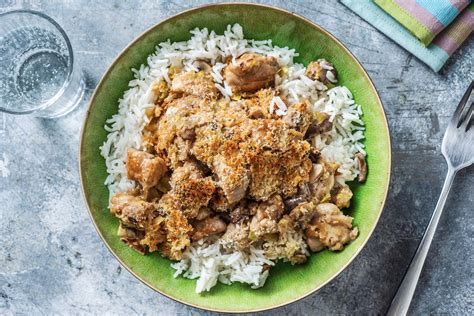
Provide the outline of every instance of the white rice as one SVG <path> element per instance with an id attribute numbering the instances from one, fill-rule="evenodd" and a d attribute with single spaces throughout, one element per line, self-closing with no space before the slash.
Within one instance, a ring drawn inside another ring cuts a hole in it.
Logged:
<path id="1" fill-rule="evenodd" d="M 277 75 L 276 87 L 291 105 L 304 99 L 308 101 L 314 111 L 322 111 L 329 114 L 334 125 L 330 132 L 313 137 L 313 144 L 329 160 L 339 164 L 337 180 L 341 184 L 354 179 L 359 174 L 354 156 L 358 152 L 365 154 L 363 140 L 364 122 L 359 118 L 362 114 L 361 107 L 354 102 L 351 92 L 346 87 L 340 86 L 329 89 L 319 81 L 314 81 L 306 76 L 304 65 L 292 62 L 298 55 L 293 48 L 273 46 L 271 40 L 259 41 L 244 39 L 242 27 L 236 24 L 227 28 L 222 36 L 206 28 L 191 30 L 192 38 L 187 41 L 171 43 L 170 41 L 159 43 L 154 54 L 148 56 L 146 65 L 141 65 L 139 69 L 132 69 L 135 78 L 129 82 L 129 88 L 119 101 L 119 112 L 108 119 L 105 128 L 109 133 L 105 142 L 100 148 L 101 154 L 105 159 L 108 175 L 105 183 L 108 187 L 110 196 L 134 187 L 136 183 L 127 179 L 125 164 L 126 155 L 129 148 L 141 149 L 141 131 L 148 121 L 145 110 L 154 106 L 153 102 L 156 96 L 152 92 L 153 84 L 162 79 L 171 82 L 167 72 L 170 66 L 196 71 L 192 61 L 199 60 L 208 60 L 212 66 L 211 74 L 217 88 L 225 98 L 233 96 L 230 87 L 221 74 L 226 58 L 231 57 L 233 63 L 237 57 L 246 52 L 253 52 L 275 57 L 281 67 L 288 71 L 283 78 Z M 209 291 L 218 281 L 227 284 L 234 282 L 249 283 L 254 289 L 263 285 L 269 272 L 263 265 L 274 265 L 272 261 L 266 259 L 263 250 L 252 248 L 250 253 L 236 252 L 228 254 L 219 242 L 202 241 L 193 243 L 185 252 L 183 260 L 172 265 L 176 270 L 175 277 L 182 274 L 186 278 L 197 279 L 196 292 Z M 287 112 L 287 106 L 280 96 L 274 96 L 269 105 L 269 112 L 281 116 Z"/>
<path id="2" fill-rule="evenodd" d="M 250 253 L 235 251 L 231 253 L 227 253 L 222 245 L 218 242 L 209 242 L 201 240 L 192 244 L 185 252 L 182 260 L 171 265 L 176 270 L 174 277 L 181 275 L 190 279 L 197 279 L 196 288 L 197 293 L 210 290 L 218 281 L 225 284 L 230 284 L 234 282 L 238 282 L 250 284 L 253 289 L 263 286 L 268 275 L 268 269 L 264 270 L 264 265 L 274 266 L 274 262 L 265 258 L 264 251 L 250 246 Z"/>

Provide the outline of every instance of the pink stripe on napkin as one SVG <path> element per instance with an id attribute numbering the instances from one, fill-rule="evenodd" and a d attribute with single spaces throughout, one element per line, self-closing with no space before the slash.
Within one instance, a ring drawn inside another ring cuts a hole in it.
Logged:
<path id="1" fill-rule="evenodd" d="M 461 11 L 469 4 L 469 0 L 449 0 L 451 4 L 455 7 L 460 11 Z"/>
<path id="2" fill-rule="evenodd" d="M 429 31 L 433 34 L 438 34 L 445 26 L 440 22 L 428 11 L 413 0 L 395 0 L 396 3 L 411 14 L 426 27 L 427 27 Z"/>

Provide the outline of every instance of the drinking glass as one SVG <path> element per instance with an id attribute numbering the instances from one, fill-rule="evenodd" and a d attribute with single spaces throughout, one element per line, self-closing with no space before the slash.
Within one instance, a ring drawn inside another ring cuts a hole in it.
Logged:
<path id="1" fill-rule="evenodd" d="M 74 63 L 73 51 L 69 40 L 63 29 L 53 19 L 42 13 L 28 10 L 17 10 L 0 14 L 0 111 L 12 114 L 31 114 L 41 117 L 52 118 L 67 114 L 75 108 L 82 100 L 85 88 L 85 84 L 82 71 Z"/>

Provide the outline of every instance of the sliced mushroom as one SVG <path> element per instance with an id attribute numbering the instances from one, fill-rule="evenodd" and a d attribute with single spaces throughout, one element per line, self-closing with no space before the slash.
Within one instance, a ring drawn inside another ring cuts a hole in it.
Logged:
<path id="1" fill-rule="evenodd" d="M 362 153 L 358 152 L 355 156 L 356 159 L 358 164 L 359 173 L 358 178 L 358 182 L 363 182 L 366 180 L 367 172 L 368 171 L 366 162 L 365 157 Z"/>
<path id="2" fill-rule="evenodd" d="M 284 201 L 285 206 L 285 210 L 288 212 L 292 210 L 302 203 L 309 202 L 312 198 L 312 196 L 308 183 L 301 183 L 298 188 L 298 190 L 297 194 L 288 198 Z"/>
<path id="3" fill-rule="evenodd" d="M 310 149 L 309 153 L 309 157 L 310 159 L 313 163 L 317 163 L 321 154 L 319 150 L 312 146 Z"/>
<path id="4" fill-rule="evenodd" d="M 312 200 L 318 203 L 330 200 L 330 192 L 334 185 L 335 181 L 334 173 L 337 168 L 336 166 L 327 162 L 322 158 L 317 164 L 313 164 L 313 169 L 310 176 L 311 180 L 314 179 L 314 181 L 308 183 L 312 198 Z"/>
<path id="5" fill-rule="evenodd" d="M 311 137 L 313 135 L 318 134 L 322 134 L 328 132 L 332 130 L 333 123 L 334 122 L 330 121 L 330 115 L 324 112 L 316 112 L 314 115 L 314 119 L 307 130 L 305 136 L 305 138 Z"/>
<path id="6" fill-rule="evenodd" d="M 319 179 L 322 175 L 324 171 L 324 168 L 322 164 L 314 164 L 313 162 L 312 168 L 309 174 L 309 182 L 312 183 L 313 183 Z"/>
<path id="7" fill-rule="evenodd" d="M 295 196 L 297 197 L 292 197 L 285 200 L 284 202 L 285 206 L 285 210 L 290 211 L 298 206 L 299 204 L 307 202 L 307 201 L 308 200 L 301 196 Z"/>
<path id="8" fill-rule="evenodd" d="M 320 59 L 312 62 L 307 66 L 306 76 L 313 80 L 317 80 L 325 84 L 332 83 L 337 83 L 337 74 L 335 69 L 331 63 L 324 59 Z"/>
<path id="9" fill-rule="evenodd" d="M 200 71 L 207 73 L 211 71 L 211 67 L 207 62 L 200 60 L 195 60 L 192 65 Z"/>

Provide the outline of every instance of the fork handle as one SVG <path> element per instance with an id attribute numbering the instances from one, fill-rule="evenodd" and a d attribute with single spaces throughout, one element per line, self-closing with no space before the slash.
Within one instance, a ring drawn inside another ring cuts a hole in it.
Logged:
<path id="1" fill-rule="evenodd" d="M 434 235 L 447 198 L 453 182 L 456 172 L 456 170 L 451 166 L 449 166 L 447 175 L 440 196 L 433 214 L 415 254 L 402 281 L 387 313 L 388 316 L 393 316 L 406 315 L 416 288 L 424 263 Z"/>

